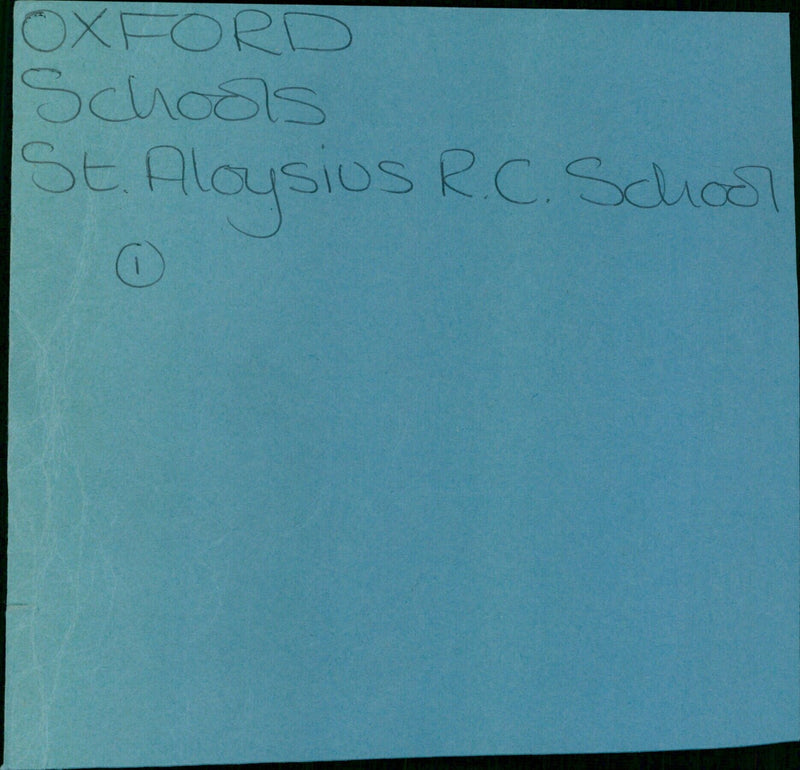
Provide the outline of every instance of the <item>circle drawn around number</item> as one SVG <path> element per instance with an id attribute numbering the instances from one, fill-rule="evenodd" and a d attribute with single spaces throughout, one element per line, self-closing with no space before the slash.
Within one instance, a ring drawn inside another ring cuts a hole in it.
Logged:
<path id="1" fill-rule="evenodd" d="M 137 242 L 128 243 L 121 248 L 116 260 L 116 273 L 120 281 L 129 287 L 138 288 L 144 288 L 152 286 L 161 280 L 165 271 L 165 259 L 157 247 L 148 240 L 143 243 Z"/>

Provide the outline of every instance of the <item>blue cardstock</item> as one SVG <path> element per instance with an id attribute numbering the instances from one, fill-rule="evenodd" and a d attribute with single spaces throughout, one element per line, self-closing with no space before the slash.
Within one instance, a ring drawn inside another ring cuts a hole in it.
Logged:
<path id="1" fill-rule="evenodd" d="M 14 21 L 9 497 L 5 767 L 42 768 L 683 749 L 779 742 L 798 738 L 798 357 L 789 28 L 788 15 L 64 2 L 17 2 Z"/>

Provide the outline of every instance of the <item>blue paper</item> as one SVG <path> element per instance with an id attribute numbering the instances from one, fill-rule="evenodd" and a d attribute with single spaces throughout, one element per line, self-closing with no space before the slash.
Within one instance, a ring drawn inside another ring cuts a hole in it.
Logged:
<path id="1" fill-rule="evenodd" d="M 16 4 L 12 192 L 9 509 L 5 763 L 8 768 L 203 764 L 391 757 L 662 750 L 768 743 L 799 738 L 798 329 L 788 15 L 42 2 Z"/>

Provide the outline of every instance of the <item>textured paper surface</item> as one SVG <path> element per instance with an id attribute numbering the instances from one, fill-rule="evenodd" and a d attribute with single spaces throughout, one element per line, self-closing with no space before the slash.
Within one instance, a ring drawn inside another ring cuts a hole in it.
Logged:
<path id="1" fill-rule="evenodd" d="M 21 768 L 309 760 L 374 757 L 679 749 L 775 742 L 798 738 L 798 357 L 788 16 L 780 15 L 339 8 L 22 2 L 15 17 L 6 725 L 6 767 Z"/>

